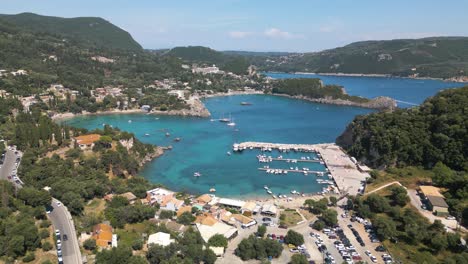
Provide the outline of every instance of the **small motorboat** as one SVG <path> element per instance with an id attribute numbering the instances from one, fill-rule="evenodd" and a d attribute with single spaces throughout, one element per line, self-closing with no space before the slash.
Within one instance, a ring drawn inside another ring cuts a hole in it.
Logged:
<path id="1" fill-rule="evenodd" d="M 169 137 L 170 135 L 169 131 L 168 133 L 167 131 L 165 134 L 166 137 Z"/>
<path id="2" fill-rule="evenodd" d="M 132 123 L 132 120 L 128 120 L 128 123 Z"/>
<path id="3" fill-rule="evenodd" d="M 197 172 L 195 172 L 194 175 L 194 177 L 200 177 L 201 175 L 201 173 Z"/>
<path id="4" fill-rule="evenodd" d="M 181 138 L 178 137 L 173 140 L 176 142 L 182 141 L 181 140 Z"/>
<path id="5" fill-rule="evenodd" d="M 227 155 L 230 156 L 231 154 L 230 150 L 229 152 L 228 150 Z"/>
<path id="6" fill-rule="evenodd" d="M 215 188 L 214 188 L 212 188 L 208 191 L 212 193 L 217 191 L 216 190 Z"/>
<path id="7" fill-rule="evenodd" d="M 264 187 L 265 190 L 268 190 L 269 188 L 266 184 Z"/>
<path id="8" fill-rule="evenodd" d="M 146 133 L 145 132 L 145 136 L 150 136 L 150 134 Z"/>
<path id="9" fill-rule="evenodd" d="M 249 102 L 248 102 L 241 102 L 240 105 L 244 106 L 248 106 L 253 104 Z"/>

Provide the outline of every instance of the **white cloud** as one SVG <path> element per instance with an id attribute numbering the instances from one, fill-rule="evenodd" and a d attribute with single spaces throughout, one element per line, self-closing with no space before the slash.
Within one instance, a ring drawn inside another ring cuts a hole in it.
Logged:
<path id="1" fill-rule="evenodd" d="M 242 38 L 246 38 L 246 37 L 254 35 L 254 33 L 253 32 L 243 31 L 232 31 L 228 33 L 231 38 L 241 39 Z"/>
<path id="2" fill-rule="evenodd" d="M 287 39 L 298 38 L 302 36 L 300 35 L 296 35 L 286 31 L 283 31 L 277 28 L 269 28 L 264 31 L 264 35 L 268 37 L 274 38 L 278 38 Z"/>

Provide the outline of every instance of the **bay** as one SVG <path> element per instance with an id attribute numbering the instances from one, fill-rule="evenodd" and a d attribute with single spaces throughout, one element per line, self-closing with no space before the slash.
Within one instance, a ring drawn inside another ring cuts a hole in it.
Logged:
<path id="1" fill-rule="evenodd" d="M 207 193 L 210 188 L 216 188 L 216 195 L 228 197 L 244 197 L 258 198 L 266 195 L 263 185 L 267 185 L 276 194 L 286 194 L 293 190 L 308 193 L 318 192 L 323 187 L 316 183 L 315 176 L 296 173 L 273 175 L 257 170 L 267 164 L 259 163 L 256 157 L 260 151 L 247 150 L 240 154 L 227 155 L 232 151 L 232 144 L 247 141 L 255 141 L 281 143 L 302 143 L 309 144 L 334 142 L 354 117 L 372 112 L 372 110 L 354 107 L 318 104 L 289 98 L 266 95 L 241 95 L 243 96 L 217 97 L 204 100 L 206 106 L 212 114 L 212 118 L 200 118 L 169 116 L 157 116 L 144 114 L 81 116 L 65 121 L 70 125 L 89 129 L 102 128 L 103 123 L 134 133 L 142 142 L 165 146 L 172 145 L 173 149 L 168 151 L 162 156 L 147 164 L 140 173 L 153 183 L 160 183 L 169 188 L 178 191 L 184 191 L 195 194 Z M 434 94 L 441 89 L 464 85 L 459 83 L 453 83 L 431 80 L 416 80 L 408 79 L 330 76 L 320 76 L 325 82 L 343 85 L 350 94 L 371 98 L 382 95 L 390 96 L 406 102 L 421 103 L 425 98 Z M 321 164 L 304 165 L 281 162 L 268 163 L 271 168 L 307 167 L 311 170 L 325 170 Z M 215 119 L 232 116 L 237 126 L 231 127 Z M 313 157 L 311 153 L 289 153 L 287 157 L 298 158 L 305 156 Z M 302 75 L 268 74 L 276 78 L 305 77 Z M 272 156 L 287 155 L 282 153 L 273 152 L 266 154 Z M 242 106 L 240 102 L 251 102 L 251 106 Z M 202 177 L 194 177 L 194 172 L 200 172 Z M 181 138 L 180 143 L 173 140 L 177 137 Z"/>

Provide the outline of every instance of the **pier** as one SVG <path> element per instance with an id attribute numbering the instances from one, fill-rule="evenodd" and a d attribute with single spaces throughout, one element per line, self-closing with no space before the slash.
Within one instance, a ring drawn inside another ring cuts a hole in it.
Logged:
<path id="1" fill-rule="evenodd" d="M 258 168 L 258 170 L 266 171 L 271 170 L 278 170 L 290 172 L 294 172 L 306 174 L 315 174 L 319 175 L 320 174 L 324 174 L 324 172 L 322 171 L 318 171 L 304 170 L 286 169 L 282 169 L 264 168 Z M 279 173 L 276 175 L 282 175 L 286 173 L 284 173 Z M 274 174 L 276 173 L 271 173 Z"/>
<path id="2" fill-rule="evenodd" d="M 280 151 L 291 151 L 289 150 L 304 152 L 317 152 L 316 145 L 300 144 L 280 144 L 276 143 L 254 142 L 244 142 L 242 143 L 233 145 L 233 150 L 236 151 L 244 150 L 249 149 L 254 149 L 269 150 L 276 149 Z"/>
<path id="3" fill-rule="evenodd" d="M 307 152 L 315 152 L 323 162 L 331 175 L 338 189 L 342 195 L 348 194 L 351 195 L 356 195 L 363 191 L 366 179 L 371 176 L 368 173 L 360 171 L 354 159 L 347 155 L 340 147 L 333 143 L 319 144 L 283 144 L 259 142 L 245 142 L 233 145 L 233 151 L 238 152 L 249 149 L 259 149 L 263 151 L 272 151 L 273 149 L 286 152 L 288 151 Z M 304 160 L 298 159 L 297 162 L 317 162 L 314 160 Z M 286 171 L 304 173 L 304 170 L 288 170 Z M 268 170 L 268 168 L 259 168 L 259 170 Z M 307 171 L 307 173 L 316 173 L 312 171 Z"/>

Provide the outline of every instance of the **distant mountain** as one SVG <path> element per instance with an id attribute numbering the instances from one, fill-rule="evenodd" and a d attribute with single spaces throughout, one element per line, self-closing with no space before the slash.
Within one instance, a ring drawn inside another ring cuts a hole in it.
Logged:
<path id="1" fill-rule="evenodd" d="M 229 50 L 227 51 L 221 51 L 225 54 L 232 55 L 252 56 L 285 56 L 293 54 L 295 54 L 296 53 L 288 52 L 264 52 L 246 51 L 241 51 Z"/>
<path id="2" fill-rule="evenodd" d="M 91 46 L 120 49 L 135 50 L 141 50 L 142 48 L 132 37 L 129 33 L 107 21 L 101 18 L 95 17 L 88 17 L 66 18 L 47 16 L 43 16 L 31 13 L 23 13 L 15 15 L 0 15 L 0 19 L 12 24 L 37 33 L 39 32 L 62 36 L 68 38 L 85 43 Z"/>
<path id="3" fill-rule="evenodd" d="M 176 47 L 168 51 L 165 55 L 168 56 L 173 56 L 181 59 L 187 62 L 192 63 L 214 64 L 220 67 L 220 69 L 238 74 L 245 74 L 250 64 L 247 59 L 243 56 L 237 55 L 231 55 L 211 49 L 207 47 L 199 46 L 190 46 L 186 47 Z"/>
<path id="4" fill-rule="evenodd" d="M 402 76 L 434 77 L 445 78 L 468 75 L 468 37 L 435 37 L 419 39 L 405 39 L 378 41 L 366 41 L 353 43 L 343 47 L 311 53 L 293 54 L 281 58 L 267 57 L 260 61 L 256 58 L 252 58 L 260 68 L 264 70 L 294 72 L 299 71 L 323 73 L 351 73 L 374 74 L 388 74 Z"/>

